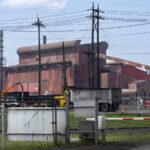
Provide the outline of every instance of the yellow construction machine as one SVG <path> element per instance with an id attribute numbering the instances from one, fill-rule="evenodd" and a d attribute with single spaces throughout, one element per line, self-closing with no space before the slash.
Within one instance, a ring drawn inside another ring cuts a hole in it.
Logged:
<path id="1" fill-rule="evenodd" d="M 65 95 L 55 96 L 54 95 L 54 99 L 58 101 L 59 101 L 59 107 L 64 107 L 66 103 L 67 97 L 67 91 L 65 89 L 64 94 Z"/>

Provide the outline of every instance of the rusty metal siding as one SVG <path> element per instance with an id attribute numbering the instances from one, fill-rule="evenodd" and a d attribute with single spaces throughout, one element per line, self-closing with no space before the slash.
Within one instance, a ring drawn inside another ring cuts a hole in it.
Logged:
<path id="1" fill-rule="evenodd" d="M 62 50 L 52 51 L 51 50 L 47 52 L 42 52 L 41 57 L 41 63 L 56 63 L 61 62 L 63 61 Z M 37 64 L 38 62 L 38 55 L 35 53 L 31 53 L 27 55 L 25 54 L 20 54 L 19 57 L 19 64 Z M 73 63 L 78 63 L 79 61 L 79 56 L 77 51 L 75 50 L 77 49 L 65 49 L 65 53 L 66 61 L 71 61 Z"/>
<path id="2" fill-rule="evenodd" d="M 88 44 L 86 45 L 80 45 L 78 52 L 79 50 L 79 63 L 84 63 L 88 62 L 88 52 L 87 54 L 88 50 Z"/>
<path id="3" fill-rule="evenodd" d="M 122 69 L 122 74 L 125 74 L 129 76 L 138 80 L 145 80 L 149 78 L 149 76 L 143 71 L 131 66 L 123 66 Z"/>
<path id="4" fill-rule="evenodd" d="M 130 84 L 129 83 L 128 88 L 133 90 L 133 89 L 137 90 L 137 84 Z"/>
<path id="5" fill-rule="evenodd" d="M 12 85 L 14 80 L 13 77 L 14 76 L 11 72 L 9 75 L 8 73 L 9 77 L 7 80 L 8 82 L 8 86 L 7 85 L 6 83 L 6 87 L 7 87 L 11 86 Z"/>
<path id="6" fill-rule="evenodd" d="M 20 54 L 22 55 L 19 55 L 19 64 L 33 64 L 37 63 L 37 54 L 35 55 L 32 54 L 28 55 L 24 54 Z"/>
<path id="7" fill-rule="evenodd" d="M 23 85 L 25 91 L 28 91 L 34 94 L 36 94 L 38 90 L 38 76 L 37 71 L 36 69 L 32 70 L 30 68 L 29 72 L 28 70 L 23 70 L 25 71 L 20 70 L 12 72 L 8 72 L 7 76 L 7 80 L 6 87 L 10 86 L 16 82 L 21 82 Z M 41 86 L 42 84 L 42 94 L 44 93 L 47 88 L 51 93 L 58 94 L 62 93 L 63 89 L 64 81 L 62 70 L 62 67 L 58 68 L 47 68 L 43 70 L 42 69 L 42 74 L 41 76 L 42 80 Z M 104 74 L 102 76 L 102 87 L 107 88 L 121 87 L 122 88 L 128 88 L 128 84 L 132 82 L 135 79 L 130 72 L 130 69 L 132 71 L 132 66 L 129 70 L 126 67 L 123 71 L 124 74 L 117 73 L 113 72 Z M 79 64 L 77 65 L 73 65 L 73 66 L 69 68 L 68 67 L 66 72 L 67 78 L 67 85 L 69 86 L 73 86 L 88 87 L 89 84 L 88 79 L 88 65 L 86 64 Z M 17 88 L 13 90 L 17 90 L 21 91 L 19 87 L 15 87 Z M 138 75 L 143 75 L 140 70 Z M 133 72 L 135 70 L 138 72 L 138 70 L 133 68 Z M 95 77 L 96 75 L 96 67 L 95 69 Z M 125 73 L 127 72 L 128 74 Z"/>
<path id="8" fill-rule="evenodd" d="M 76 65 L 78 64 L 74 65 L 74 66 L 72 70 L 73 71 L 72 80 L 74 86 L 82 87 L 86 88 L 89 87 L 89 68 L 87 62 L 86 64 L 84 63 L 85 64 L 80 64 Z M 97 70 L 96 63 L 95 61 L 93 72 L 94 70 L 94 88 L 98 87 L 97 86 L 97 79 L 96 81 L 97 77 L 96 79 L 97 75 Z M 99 75 L 101 79 L 101 75 L 99 73 Z"/>
<path id="9" fill-rule="evenodd" d="M 67 85 L 70 86 L 74 86 L 87 87 L 89 86 L 88 69 L 88 61 L 87 57 L 83 52 L 83 51 L 87 51 L 87 44 L 84 44 L 80 46 L 79 45 L 75 47 L 69 47 L 65 48 L 65 57 L 66 61 L 70 61 L 74 65 L 70 68 L 67 68 L 66 74 L 67 76 Z M 19 63 L 22 64 L 30 64 L 31 68 L 27 70 L 19 70 L 19 66 L 17 72 L 15 71 L 11 72 L 8 72 L 7 81 L 8 81 L 7 85 L 11 85 L 15 82 L 20 82 L 23 84 L 25 92 L 26 91 L 28 91 L 32 93 L 37 93 L 38 89 L 38 73 L 34 66 L 32 70 L 32 64 L 37 64 L 38 57 L 37 52 L 33 51 L 26 53 L 23 52 L 19 53 Z M 62 70 L 62 66 L 58 68 L 56 64 L 56 67 L 51 68 L 47 67 L 46 68 L 42 68 L 41 77 L 41 82 L 42 80 L 41 86 L 42 94 L 47 88 L 51 93 L 55 93 L 59 94 L 62 93 L 64 84 L 64 79 Z M 54 49 L 49 50 L 49 49 L 42 51 L 41 56 L 41 62 L 44 63 L 54 63 L 61 62 L 63 61 L 62 54 L 62 50 L 61 48 L 56 50 Z M 95 71 L 94 78 L 96 79 L 96 68 L 95 66 L 94 71 Z M 105 63 L 102 62 L 102 65 L 106 64 Z M 106 51 L 102 52 L 106 54 Z M 95 86 L 96 84 L 96 80 L 95 81 Z M 25 48 L 22 49 L 25 50 Z"/>
<path id="10" fill-rule="evenodd" d="M 128 88 L 128 84 L 132 82 L 133 80 L 134 82 L 134 78 L 128 76 L 124 74 L 120 74 L 113 72 L 109 73 L 106 73 L 102 75 L 102 83 L 105 88 L 116 88 L 114 87 L 119 88 L 126 88 L 126 89 Z"/>
<path id="11" fill-rule="evenodd" d="M 101 87 L 104 88 L 108 88 L 109 87 L 108 84 L 108 73 L 102 73 L 101 78 Z"/>
<path id="12" fill-rule="evenodd" d="M 89 85 L 88 81 L 89 83 L 88 77 L 88 65 L 86 64 L 81 64 L 79 65 L 75 65 L 75 76 L 76 74 L 75 81 L 74 85 L 75 84 L 74 86 L 83 87 L 88 87 Z"/>
<path id="13" fill-rule="evenodd" d="M 51 93 L 62 93 L 63 85 L 63 79 L 62 68 L 50 68 L 52 69 L 42 71 L 42 76 L 41 74 L 42 81 L 41 85 L 42 93 L 44 93 L 46 89 L 49 89 Z M 7 79 L 7 88 L 10 85 L 14 84 L 16 82 L 21 82 L 24 88 L 24 91 L 28 91 L 32 93 L 37 93 L 38 89 L 37 75 L 37 71 L 35 69 L 34 71 L 18 72 L 8 73 Z M 19 90 L 21 90 L 17 88 L 12 91 Z M 69 84 L 71 81 L 72 80 L 68 80 Z M 68 72 L 67 75 L 68 77 Z"/>
<path id="14" fill-rule="evenodd" d="M 88 53 L 90 49 L 90 44 L 84 44 L 79 46 L 79 51 L 78 49 L 79 53 L 79 63 L 88 63 Z M 106 46 L 106 42 L 100 42 L 99 45 L 100 49 L 100 53 L 102 54 L 106 54 L 107 47 Z M 106 64 L 106 59 L 101 59 L 101 64 L 102 66 Z M 94 47 L 94 53 L 98 52 L 97 51 L 97 45 L 95 42 Z"/>
<path id="15" fill-rule="evenodd" d="M 43 81 L 48 80 L 48 75 L 49 75 L 47 70 L 43 70 L 41 73 L 42 80 L 45 80 Z"/>
<path id="16" fill-rule="evenodd" d="M 73 69 L 72 68 L 74 67 L 69 67 L 69 69 L 68 67 L 66 71 L 67 81 L 67 86 L 73 86 L 74 85 L 73 82 Z"/>
<path id="17" fill-rule="evenodd" d="M 58 93 L 61 93 L 63 88 L 62 86 L 63 82 L 62 73 L 62 69 L 50 69 L 49 72 L 49 89 L 51 93 L 56 93 L 54 94 Z"/>

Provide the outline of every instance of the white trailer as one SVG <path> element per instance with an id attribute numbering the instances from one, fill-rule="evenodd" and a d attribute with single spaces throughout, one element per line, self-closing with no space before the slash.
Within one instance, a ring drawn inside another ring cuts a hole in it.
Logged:
<path id="1" fill-rule="evenodd" d="M 73 88 L 71 89 L 70 90 L 70 101 L 73 102 L 74 107 L 95 107 L 95 102 L 96 98 L 98 101 L 98 105 L 99 111 L 105 112 L 112 111 L 116 111 L 118 109 L 121 102 L 121 89 L 119 88 L 110 88 L 92 89 L 85 89 Z"/>

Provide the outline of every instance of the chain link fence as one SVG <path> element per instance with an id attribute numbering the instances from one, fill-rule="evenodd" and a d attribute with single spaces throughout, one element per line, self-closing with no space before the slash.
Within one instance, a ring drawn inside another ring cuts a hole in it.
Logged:
<path id="1" fill-rule="evenodd" d="M 36 101 L 35 99 L 31 101 L 31 100 L 27 99 L 24 101 L 17 101 L 11 98 L 8 99 L 10 100 L 4 98 L 1 102 L 1 107 L 0 119 L 1 123 L 0 125 L 1 141 L 3 149 L 9 142 L 24 141 L 24 142 L 33 141 L 39 141 L 48 142 L 53 144 L 62 143 L 66 141 L 66 119 L 66 107 L 62 107 L 62 108 L 58 107 L 58 103 L 56 100 L 52 99 L 48 99 L 41 101 L 40 100 Z"/>
<path id="2" fill-rule="evenodd" d="M 58 107 L 58 102 L 52 98 L 48 97 L 42 100 L 36 99 L 32 99 L 16 100 L 9 98 L 1 100 L 0 113 L 0 119 L 1 123 L 0 127 L 1 139 L 2 147 L 5 147 L 9 141 L 13 142 L 14 141 L 45 141 L 56 144 L 66 142 L 68 143 L 73 142 L 77 142 L 86 140 L 92 142 L 98 143 L 100 141 L 105 141 L 105 138 L 108 139 L 108 135 L 110 135 L 112 128 L 117 130 L 121 127 L 124 127 L 129 125 L 124 123 L 123 122 L 124 126 L 119 126 L 117 121 L 108 121 L 106 118 L 115 115 L 120 115 L 131 114 L 139 115 L 146 114 L 150 114 L 150 108 L 145 106 L 145 101 L 142 101 L 137 97 L 130 99 L 127 97 L 122 99 L 121 103 L 114 105 L 115 110 L 111 109 L 103 109 L 103 111 L 100 109 L 101 105 L 99 100 L 97 97 L 87 105 L 87 100 L 83 103 L 76 103 L 72 102 L 71 94 L 67 99 L 65 107 Z M 147 127 L 149 127 L 150 125 L 147 122 Z"/>
<path id="3" fill-rule="evenodd" d="M 122 139 L 127 136 L 128 138 L 132 137 L 138 140 L 143 140 L 139 138 L 144 136 L 142 135 L 149 133 L 150 129 L 150 102 L 143 98 L 138 95 L 130 96 L 120 96 L 120 103 L 117 99 L 119 94 L 112 94 L 113 93 L 108 94 L 107 90 L 104 95 L 101 92 L 101 95 L 97 94 L 93 95 L 91 91 L 89 91 L 86 93 L 76 90 L 71 96 L 70 101 L 74 100 L 74 106 L 69 109 L 69 136 L 70 142 L 84 141 L 84 140 L 88 141 L 92 141 L 96 143 L 100 142 L 109 141 L 117 141 Z M 105 97 L 101 98 L 102 94 Z M 111 94 L 111 98 L 110 97 Z"/>
<path id="4" fill-rule="evenodd" d="M 138 107 L 139 107 L 136 103 L 134 110 L 132 105 L 126 105 L 128 106 L 121 104 L 120 105 L 119 109 L 115 112 L 110 111 L 106 112 L 99 111 L 99 108 L 98 101 L 95 100 L 95 107 L 74 107 L 70 108 L 69 114 L 70 120 L 69 136 L 70 142 L 77 142 L 81 141 L 94 142 L 94 143 L 111 141 L 116 142 L 123 140 L 123 141 L 127 139 L 128 140 L 135 141 L 133 140 L 138 141 L 150 140 L 149 136 L 150 130 L 150 109 L 146 109 L 141 104 L 139 109 Z M 122 109 L 121 111 L 122 106 L 128 108 L 122 112 Z"/>
<path id="5" fill-rule="evenodd" d="M 71 107 L 69 110 L 69 138 L 70 142 L 73 142 L 86 141 L 98 143 L 99 135 L 100 137 L 99 132 L 100 134 L 98 127 L 98 105 L 96 104 L 96 107 L 90 106 L 81 106 L 83 107 L 77 106 Z M 88 120 L 89 117 L 93 117 L 93 119 L 92 120 Z M 96 101 L 94 102 L 96 103 Z"/>

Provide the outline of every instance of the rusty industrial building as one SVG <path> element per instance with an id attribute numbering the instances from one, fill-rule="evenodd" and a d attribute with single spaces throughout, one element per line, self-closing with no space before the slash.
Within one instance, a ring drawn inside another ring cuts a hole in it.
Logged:
<path id="1" fill-rule="evenodd" d="M 99 74 L 101 81 L 101 88 L 113 88 L 115 87 L 124 89 L 139 90 L 138 84 L 143 84 L 141 88 L 145 88 L 145 83 L 149 80 L 149 76 L 146 72 L 141 70 L 137 68 L 133 65 L 115 62 L 113 63 L 107 63 L 106 60 L 108 59 L 100 57 L 100 66 L 101 74 Z M 62 41 L 57 43 L 51 43 L 45 44 L 47 43 L 41 45 L 41 92 L 43 95 L 46 90 L 53 94 L 58 94 L 62 93 L 64 84 L 64 76 L 63 69 L 64 65 L 63 60 L 63 55 L 62 51 L 63 47 Z M 18 48 L 17 52 L 19 56 L 19 64 L 14 66 L 7 67 L 6 80 L 6 85 L 7 87 L 17 82 L 19 82 L 23 85 L 24 91 L 28 91 L 32 94 L 37 94 L 38 92 L 38 46 L 37 45 L 33 46 L 30 46 Z M 85 87 L 89 87 L 89 63 L 88 54 L 91 44 L 81 44 L 81 40 L 75 40 L 73 41 L 65 41 L 64 44 L 65 60 L 66 72 L 67 86 Z M 106 42 L 99 42 L 100 50 L 100 54 L 107 55 L 107 49 Z M 97 71 L 96 64 L 96 56 L 94 56 L 94 87 L 96 87 L 96 75 L 97 77 L 96 69 Z M 13 91 L 20 91 L 20 87 L 16 87 Z M 94 50 L 96 53 L 97 44 L 94 44 Z M 149 83 L 146 87 L 149 86 Z"/>
<path id="2" fill-rule="evenodd" d="M 62 42 L 57 43 L 45 44 L 41 45 L 41 65 L 41 91 L 42 95 L 47 89 L 50 93 L 56 94 L 60 94 L 63 90 L 64 80 L 63 68 L 64 62 L 63 64 L 62 46 Z M 38 46 L 29 46 L 27 47 L 22 47 L 17 50 L 17 52 L 19 56 L 19 65 L 11 66 L 10 65 L 7 69 L 7 87 L 17 82 L 19 82 L 23 85 L 24 91 L 28 91 L 33 94 L 36 94 L 38 91 L 38 73 L 37 75 L 38 67 Z M 65 56 L 66 75 L 67 81 L 67 86 L 89 87 L 88 86 L 88 58 L 86 54 L 88 50 L 89 46 L 89 44 L 80 44 L 80 40 L 76 40 L 74 41 L 68 41 L 64 42 Z M 106 48 L 105 50 L 100 42 L 101 52 L 101 53 L 106 54 Z M 102 64 L 104 67 L 105 61 L 103 59 Z M 15 87 L 17 88 L 13 90 L 19 90 L 19 87 Z M 95 46 L 96 48 L 96 43 Z"/>

